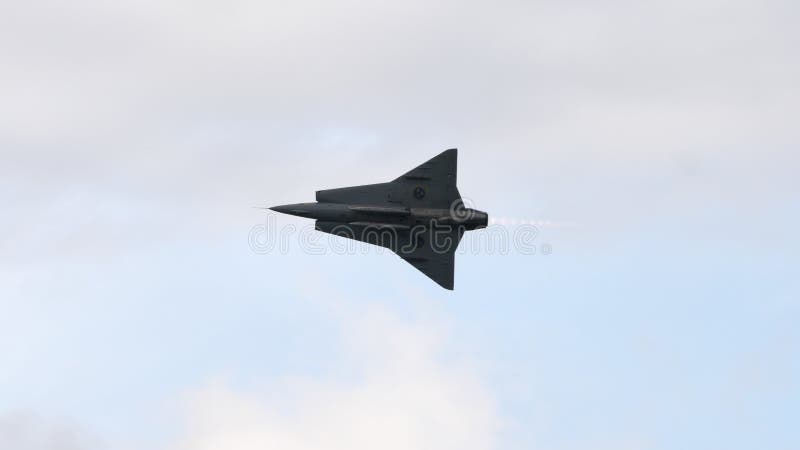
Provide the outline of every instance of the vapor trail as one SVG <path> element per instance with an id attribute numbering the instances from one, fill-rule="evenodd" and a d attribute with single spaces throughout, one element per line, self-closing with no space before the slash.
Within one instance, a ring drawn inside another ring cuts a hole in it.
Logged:
<path id="1" fill-rule="evenodd" d="M 524 225 L 530 225 L 539 227 L 556 228 L 572 228 L 580 226 L 573 222 L 555 221 L 544 219 L 517 218 L 511 217 L 496 217 L 490 216 L 489 221 L 489 225 L 515 226 Z"/>

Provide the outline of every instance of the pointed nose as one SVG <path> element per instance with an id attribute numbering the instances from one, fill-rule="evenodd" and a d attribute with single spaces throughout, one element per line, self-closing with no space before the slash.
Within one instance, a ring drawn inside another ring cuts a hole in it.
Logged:
<path id="1" fill-rule="evenodd" d="M 281 213 L 288 214 L 289 212 L 289 206 L 291 205 L 280 205 L 278 206 L 274 206 L 269 208 L 270 210 Z"/>
<path id="2" fill-rule="evenodd" d="M 293 215 L 303 217 L 308 217 L 312 211 L 308 208 L 308 204 L 289 204 L 285 205 L 276 206 L 269 208 L 274 211 L 285 214 Z"/>

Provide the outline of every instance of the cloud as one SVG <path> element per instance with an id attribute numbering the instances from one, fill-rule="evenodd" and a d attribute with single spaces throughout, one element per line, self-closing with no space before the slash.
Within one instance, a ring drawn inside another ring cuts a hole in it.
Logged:
<path id="1" fill-rule="evenodd" d="M 504 2 L 488 7 L 482 3 L 409 1 L 400 4 L 348 1 L 253 2 L 155 2 L 86 0 L 77 4 L 51 1 L 18 4 L 0 18 L 0 53 L 4 57 L 0 112 L 0 197 L 11 220 L 0 223 L 0 249 L 18 262 L 28 256 L 128 251 L 146 242 L 246 227 L 259 219 L 248 206 L 300 201 L 319 188 L 384 181 L 447 147 L 462 147 L 463 192 L 493 214 L 584 222 L 596 217 L 640 216 L 641 205 L 658 197 L 675 198 L 675 206 L 695 212 L 712 203 L 740 204 L 743 195 L 784 202 L 786 189 L 764 187 L 791 183 L 798 98 L 796 44 L 796 1 L 680 1 L 656 5 L 622 1 L 602 5 L 583 1 Z M 533 194 L 538 197 L 521 211 L 519 205 Z"/>
<path id="2" fill-rule="evenodd" d="M 32 414 L 15 413 L 11 414 L 0 415 L 0 449 L 17 450 L 89 450 L 98 448 L 80 431 L 69 425 L 53 422 Z"/>
<path id="3" fill-rule="evenodd" d="M 38 380 L 26 359 L 67 358 L 56 330 L 66 325 L 61 310 L 86 317 L 87 331 L 117 290 L 152 299 L 154 286 L 115 274 L 162 269 L 171 286 L 176 267 L 158 267 L 173 242 L 197 249 L 195 260 L 209 260 L 218 242 L 241 242 L 241 254 L 247 253 L 247 230 L 264 216 L 249 207 L 313 199 L 314 189 L 389 180 L 445 148 L 458 146 L 460 191 L 493 215 L 579 222 L 583 227 L 570 229 L 571 261 L 583 254 L 605 256 L 656 242 L 676 242 L 690 260 L 717 241 L 753 262 L 762 251 L 791 253 L 798 221 L 797 155 L 800 78 L 798 2 L 785 0 L 569 1 L 434 2 L 292 1 L 43 0 L 15 3 L 0 15 L 0 201 L 0 293 L 7 333 L 5 359 L 19 369 L 16 380 Z M 379 314 L 357 322 L 336 376 L 304 376 L 246 386 L 224 377 L 186 395 L 184 433 L 167 447 L 171 450 L 230 449 L 491 448 L 498 421 L 491 394 L 473 368 L 447 356 L 447 339 Z M 0 418 L 0 450 L 74 450 L 71 430 L 36 418 Z M 206 277 L 227 286 L 236 284 L 237 276 L 216 272 Z M 84 269 L 95 276 L 69 277 L 86 260 L 101 263 Z M 76 399 L 96 388 L 87 382 L 76 384 Z M 156 392 L 169 383 L 143 376 Z M 193 337 L 192 326 L 179 325 L 173 332 Z M 119 427 L 142 431 L 141 424 L 119 420 Z M 133 379 L 152 372 L 134 363 Z M 233 289 L 218 298 L 241 303 Z M 267 286 L 274 260 L 263 261 Z M 93 288 L 111 282 L 102 299 Z M 499 263 L 486 277 L 509 270 Z M 114 393 L 136 396 L 117 384 Z M 76 415 L 93 415 L 84 403 Z M 8 393 L 26 391 L 6 382 Z M 65 365 L 73 378 L 84 372 Z M 93 363 L 107 365 L 104 352 Z"/>
<path id="4" fill-rule="evenodd" d="M 165 448 L 172 450 L 264 450 L 269 449 L 292 450 L 371 450 L 376 449 L 401 450 L 484 450 L 493 448 L 500 421 L 492 398 L 472 368 L 447 356 L 447 346 L 443 337 L 425 328 L 400 323 L 397 319 L 382 313 L 370 313 L 353 323 L 341 370 L 349 373 L 341 377 L 294 377 L 270 381 L 255 388 L 232 387 L 230 382 L 216 380 L 184 397 L 185 426 L 181 436 Z"/>

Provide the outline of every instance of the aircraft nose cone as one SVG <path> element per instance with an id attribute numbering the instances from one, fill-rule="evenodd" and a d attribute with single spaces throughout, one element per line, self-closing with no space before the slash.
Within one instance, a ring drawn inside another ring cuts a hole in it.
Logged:
<path id="1" fill-rule="evenodd" d="M 291 214 L 289 206 L 292 206 L 290 205 L 280 205 L 278 206 L 274 206 L 269 208 L 270 210 L 281 213 L 287 214 Z"/>
<path id="2" fill-rule="evenodd" d="M 309 204 L 289 204 L 287 205 L 283 205 L 275 206 L 268 209 L 281 213 L 303 217 L 310 217 L 312 211 Z"/>

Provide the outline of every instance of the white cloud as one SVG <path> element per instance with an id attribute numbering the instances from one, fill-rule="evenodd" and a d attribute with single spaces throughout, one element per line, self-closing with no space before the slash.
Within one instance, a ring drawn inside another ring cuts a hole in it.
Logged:
<path id="1" fill-rule="evenodd" d="M 350 373 L 340 379 L 299 377 L 274 381 L 249 389 L 232 387 L 224 381 L 215 381 L 187 395 L 185 404 L 186 424 L 181 436 L 168 450 L 317 450 L 373 450 L 378 448 L 389 450 L 484 450 L 493 448 L 500 421 L 492 399 L 473 369 L 446 356 L 446 343 L 428 328 L 404 325 L 386 314 L 368 314 L 353 324 L 343 370 L 349 373 L 357 366 L 357 373 Z"/>
<path id="2" fill-rule="evenodd" d="M 630 219 L 689 223 L 700 212 L 723 218 L 696 240 L 702 246 L 708 236 L 762 244 L 769 239 L 792 242 L 794 226 L 776 227 L 764 217 L 796 209 L 799 99 L 798 2 L 778 0 L 681 0 L 670 2 L 611 1 L 401 2 L 119 0 L 36 1 L 10 3 L 0 16 L 0 198 L 4 206 L 0 229 L 0 296 L 11 309 L 32 305 L 29 285 L 50 287 L 48 273 L 62 273 L 86 256 L 117 258 L 183 238 L 208 247 L 217 228 L 246 247 L 247 229 L 262 217 L 249 206 L 311 200 L 314 189 L 387 180 L 447 147 L 460 146 L 462 192 L 492 214 L 581 222 L 586 233 L 601 228 L 585 246 L 587 253 L 601 254 L 596 246 Z M 185 433 L 170 447 L 177 450 L 228 449 L 491 448 L 498 420 L 490 396 L 473 369 L 443 357 L 446 341 L 423 330 L 380 317 L 360 322 L 340 371 L 357 369 L 357 378 L 299 378 L 270 382 L 255 389 L 220 380 L 187 395 Z M 5 417 L 0 420 L 0 450 L 73 450 L 71 439 L 56 425 Z M 49 349 L 46 326 L 19 314 L 5 314 L 6 330 L 36 330 L 42 349 Z M 40 356 L 6 338 L 14 360 Z M 762 227 L 761 232 L 726 231 L 725 223 Z M 52 288 L 53 300 L 70 297 Z"/>
<path id="3" fill-rule="evenodd" d="M 0 449 L 7 450 L 86 450 L 98 448 L 85 435 L 72 426 L 50 421 L 32 414 L 18 413 L 0 415 Z"/>
<path id="4" fill-rule="evenodd" d="M 584 222 L 600 215 L 636 214 L 639 203 L 680 190 L 677 204 L 701 207 L 722 197 L 730 204 L 777 179 L 789 184 L 797 139 L 798 61 L 795 57 L 797 3 L 785 1 L 681 1 L 658 4 L 622 1 L 600 4 L 582 1 L 503 2 L 489 6 L 473 2 L 336 2 L 304 1 L 288 3 L 235 0 L 227 3 L 178 1 L 60 2 L 46 0 L 17 4 L 0 17 L 0 53 L 4 61 L 0 86 L 0 196 L 13 223 L 0 223 L 0 248 L 9 255 L 77 254 L 85 247 L 124 251 L 148 240 L 174 240 L 175 234 L 251 225 L 257 217 L 248 206 L 304 200 L 317 188 L 384 181 L 449 146 L 467 147 L 461 163 L 468 194 L 493 214 L 535 216 Z M 533 195 L 538 199 L 524 211 L 503 211 Z M 715 182 L 692 184 L 685 168 Z M 657 192 L 642 191 L 641 184 L 658 178 Z M 779 188 L 752 200 L 786 197 Z M 41 245 L 44 234 L 57 244 Z M 608 198 L 609 205 L 594 201 L 590 197 Z"/>

